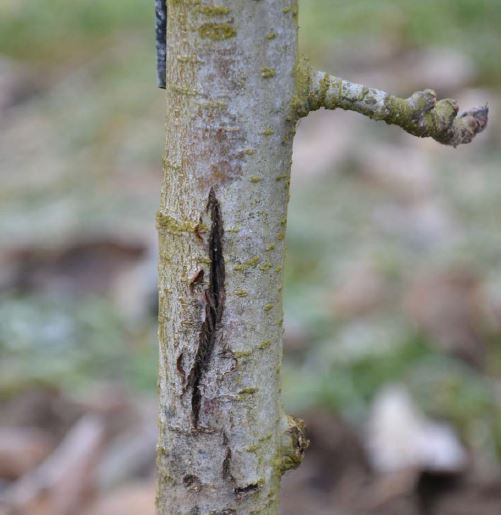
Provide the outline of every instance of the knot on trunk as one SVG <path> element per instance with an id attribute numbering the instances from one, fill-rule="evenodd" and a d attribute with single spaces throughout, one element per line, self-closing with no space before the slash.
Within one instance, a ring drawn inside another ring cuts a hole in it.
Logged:
<path id="1" fill-rule="evenodd" d="M 304 421 L 299 418 L 291 416 L 286 416 L 286 427 L 282 434 L 282 443 L 280 463 L 280 470 L 282 474 L 289 470 L 297 468 L 301 463 L 303 459 L 305 450 L 306 450 L 310 443 L 307 437 L 306 437 Z"/>

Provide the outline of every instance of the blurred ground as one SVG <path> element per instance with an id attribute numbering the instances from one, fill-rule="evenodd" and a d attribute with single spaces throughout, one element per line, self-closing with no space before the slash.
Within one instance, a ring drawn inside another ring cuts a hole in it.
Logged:
<path id="1" fill-rule="evenodd" d="M 319 111 L 301 122 L 295 145 L 288 239 L 284 389 L 288 411 L 305 416 L 312 444 L 302 468 L 285 476 L 282 513 L 289 515 L 499 515 L 501 503 L 501 266 L 501 123 L 497 114 L 501 103 L 501 3 L 496 0 L 351 1 L 301 0 L 302 47 L 316 65 L 348 78 L 403 95 L 431 85 L 441 97 L 454 96 L 465 107 L 488 101 L 491 112 L 490 127 L 470 146 L 453 150 L 349 113 Z M 164 110 L 162 93 L 155 90 L 152 9 L 149 1 L 3 0 L 0 11 L 0 514 L 132 515 L 153 513 L 155 422 L 155 244 L 154 215 L 158 205 Z"/>

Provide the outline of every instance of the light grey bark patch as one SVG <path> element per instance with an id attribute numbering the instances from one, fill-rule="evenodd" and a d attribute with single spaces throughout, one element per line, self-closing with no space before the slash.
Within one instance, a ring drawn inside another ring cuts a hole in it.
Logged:
<path id="1" fill-rule="evenodd" d="M 201 382 L 205 373 L 209 367 L 224 309 L 225 289 L 225 266 L 223 252 L 223 240 L 224 232 L 220 206 L 212 187 L 209 193 L 207 207 L 211 222 L 208 244 L 208 257 L 210 261 L 209 282 L 208 287 L 204 292 L 205 316 L 200 333 L 199 343 L 194 362 L 188 378 L 188 387 L 191 392 L 192 422 L 194 428 L 198 428 L 202 399 Z"/>

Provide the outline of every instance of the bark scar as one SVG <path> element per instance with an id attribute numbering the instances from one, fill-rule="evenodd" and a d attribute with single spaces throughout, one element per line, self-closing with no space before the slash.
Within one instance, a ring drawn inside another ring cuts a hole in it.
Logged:
<path id="1" fill-rule="evenodd" d="M 189 285 L 191 292 L 193 292 L 195 288 L 195 286 L 203 282 L 204 276 L 204 270 L 200 269 L 197 273 L 193 275 L 193 276 L 190 280 Z"/>
<path id="2" fill-rule="evenodd" d="M 231 473 L 231 468 L 232 452 L 229 446 L 227 435 L 223 431 L 222 435 L 223 439 L 223 445 L 226 449 L 225 457 L 223 462 L 222 471 L 222 476 L 224 480 L 229 480 L 234 483 L 234 479 Z"/>
<path id="3" fill-rule="evenodd" d="M 222 242 L 224 234 L 223 223 L 219 201 L 217 199 L 213 188 L 211 188 L 206 209 L 211 219 L 211 224 L 208 241 L 208 251 L 210 262 L 209 279 L 208 288 L 204 291 L 205 317 L 201 328 L 198 347 L 193 366 L 190 372 L 187 385 L 191 390 L 192 423 L 194 427 L 198 427 L 202 397 L 202 393 L 200 388 L 201 382 L 208 368 L 215 345 L 224 309 L 225 293 L 225 267 Z"/>
<path id="4" fill-rule="evenodd" d="M 184 354 L 185 353 L 180 353 L 177 358 L 176 363 L 176 368 L 181 377 L 183 385 L 184 385 L 186 378 L 183 364 Z"/>

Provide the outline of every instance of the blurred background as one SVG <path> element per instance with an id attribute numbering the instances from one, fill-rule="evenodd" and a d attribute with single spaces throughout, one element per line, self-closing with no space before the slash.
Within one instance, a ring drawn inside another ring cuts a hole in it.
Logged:
<path id="1" fill-rule="evenodd" d="M 301 122 L 295 143 L 286 268 L 284 394 L 288 411 L 305 418 L 312 443 L 301 468 L 284 477 L 282 513 L 289 515 L 497 515 L 501 514 L 501 123 L 497 114 L 501 99 L 501 0 L 300 0 L 301 47 L 317 68 L 404 96 L 430 86 L 442 97 L 454 96 L 464 108 L 489 102 L 491 126 L 470 145 L 453 150 L 351 113 L 318 111 Z M 0 514 L 5 515 L 153 515 L 156 422 L 156 236 L 153 217 L 158 206 L 163 144 L 164 96 L 155 86 L 152 1 L 146 0 L 0 0 Z"/>

